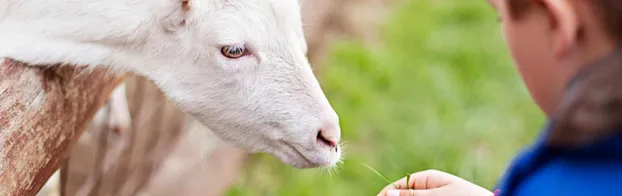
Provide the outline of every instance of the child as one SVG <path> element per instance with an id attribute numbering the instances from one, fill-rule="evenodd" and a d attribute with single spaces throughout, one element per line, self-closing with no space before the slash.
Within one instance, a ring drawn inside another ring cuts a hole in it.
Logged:
<path id="1" fill-rule="evenodd" d="M 622 40 L 622 0 L 487 0 L 497 10 L 502 21 L 505 37 L 520 74 L 536 104 L 548 115 L 549 121 L 540 138 L 534 145 L 515 159 L 494 193 L 450 174 L 433 170 L 425 171 L 412 174 L 410 188 L 415 190 L 398 190 L 392 185 L 387 186 L 379 195 L 402 196 L 463 196 L 521 195 L 536 196 L 542 195 L 577 196 L 585 196 L 622 195 L 622 51 L 618 51 L 618 45 Z M 402 187 L 406 187 L 406 179 L 394 183 Z"/>

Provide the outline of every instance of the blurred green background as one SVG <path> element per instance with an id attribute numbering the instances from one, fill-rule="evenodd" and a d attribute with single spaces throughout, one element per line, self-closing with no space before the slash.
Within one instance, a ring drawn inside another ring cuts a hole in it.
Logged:
<path id="1" fill-rule="evenodd" d="M 500 25 L 496 19 L 496 13 L 483 1 L 453 1 L 405 0 L 393 6 L 390 19 L 382 28 L 382 46 L 372 48 L 355 41 L 341 40 L 334 44 L 319 78 L 328 97 L 341 119 L 342 137 L 345 144 L 345 159 L 343 164 L 332 172 L 325 170 L 298 170 L 285 165 L 270 155 L 254 155 L 228 195 L 286 195 L 307 196 L 330 195 L 376 195 L 387 183 L 360 163 L 368 164 L 392 180 L 402 178 L 408 173 L 429 169 L 437 169 L 446 171 L 488 188 L 492 188 L 515 154 L 532 141 L 543 122 L 543 116 L 529 98 L 515 71 L 500 33 Z"/>

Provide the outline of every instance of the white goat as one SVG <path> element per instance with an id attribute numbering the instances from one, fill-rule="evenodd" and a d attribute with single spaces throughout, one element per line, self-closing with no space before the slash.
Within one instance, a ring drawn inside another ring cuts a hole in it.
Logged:
<path id="1" fill-rule="evenodd" d="M 339 148 L 340 132 L 337 115 L 328 102 L 312 72 L 306 56 L 306 45 L 301 22 L 299 0 L 0 0 L 0 58 L 5 57 L 40 66 L 62 63 L 72 66 L 79 65 L 102 66 L 113 70 L 134 72 L 152 80 L 181 108 L 194 116 L 225 140 L 253 152 L 266 152 L 274 155 L 284 162 L 298 168 L 326 167 L 335 165 L 341 159 L 341 152 Z"/>

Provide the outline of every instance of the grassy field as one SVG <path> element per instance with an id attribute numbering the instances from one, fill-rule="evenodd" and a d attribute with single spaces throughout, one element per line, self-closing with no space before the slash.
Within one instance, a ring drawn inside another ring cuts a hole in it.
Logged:
<path id="1" fill-rule="evenodd" d="M 331 175 L 328 171 L 310 170 L 296 170 L 267 155 L 253 155 L 241 177 L 228 195 L 294 195 L 298 196 L 359 195 L 374 195 L 387 183 L 360 163 L 368 164 L 391 179 L 398 179 L 409 173 L 432 168 L 449 172 L 491 189 L 513 156 L 532 141 L 543 122 L 543 116 L 531 102 L 514 69 L 502 39 L 495 13 L 482 1 L 452 1 L 406 0 L 395 7 L 390 20 L 383 28 L 382 47 L 369 48 L 360 43 L 343 40 L 335 44 L 320 80 L 333 106 L 340 115 L 346 155 L 345 163 Z"/>

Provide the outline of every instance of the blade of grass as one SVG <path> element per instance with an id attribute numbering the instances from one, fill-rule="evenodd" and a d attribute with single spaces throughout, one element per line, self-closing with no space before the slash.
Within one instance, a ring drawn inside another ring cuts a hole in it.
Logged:
<path id="1" fill-rule="evenodd" d="M 406 183 L 407 189 L 411 189 L 410 182 L 410 174 L 406 174 Z"/>
<path id="2" fill-rule="evenodd" d="M 397 185 L 396 185 L 383 175 L 381 174 L 373 168 L 370 166 L 364 163 L 361 163 L 362 165 L 366 167 L 372 171 L 377 175 L 383 179 L 388 183 L 393 185 L 394 186 L 399 189 L 401 187 Z"/>

